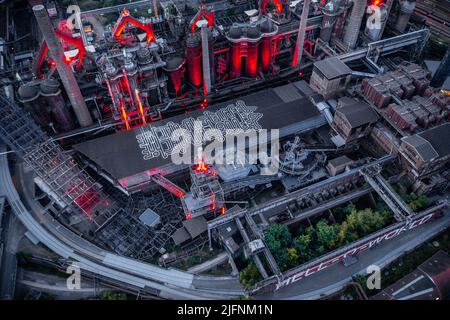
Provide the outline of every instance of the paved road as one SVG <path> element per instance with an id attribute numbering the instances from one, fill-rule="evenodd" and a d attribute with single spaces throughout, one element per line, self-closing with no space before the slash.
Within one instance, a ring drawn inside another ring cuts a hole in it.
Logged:
<path id="1" fill-rule="evenodd" d="M 188 269 L 188 272 L 195 274 L 198 274 L 204 272 L 213 268 L 216 266 L 225 262 L 228 260 L 228 253 L 224 252 L 211 259 L 200 264 L 192 267 Z"/>
<path id="2" fill-rule="evenodd" d="M 70 300 L 75 299 L 85 299 L 91 297 L 97 296 L 101 291 L 112 290 L 106 287 L 96 287 L 93 282 L 85 279 L 83 281 L 80 289 L 74 290 L 68 289 L 66 283 L 66 279 L 61 277 L 23 269 L 19 269 L 17 279 L 18 291 L 25 291 L 31 289 L 48 293 L 54 295 L 58 299 Z"/>
<path id="3" fill-rule="evenodd" d="M 266 294 L 255 297 L 257 299 L 273 299 L 277 300 L 284 299 L 294 300 L 309 299 L 317 299 L 336 292 L 344 287 L 347 283 L 351 281 L 353 275 L 365 272 L 368 265 L 375 264 L 382 268 L 399 257 L 403 254 L 413 249 L 425 241 L 431 238 L 440 232 L 450 227 L 450 213 L 447 208 L 443 217 L 434 221 L 425 224 L 398 236 L 392 240 L 386 241 L 375 247 L 359 254 L 357 263 L 347 267 L 340 263 L 327 268 L 326 271 L 320 271 L 288 286 L 280 289 L 276 292 L 272 294 Z"/>

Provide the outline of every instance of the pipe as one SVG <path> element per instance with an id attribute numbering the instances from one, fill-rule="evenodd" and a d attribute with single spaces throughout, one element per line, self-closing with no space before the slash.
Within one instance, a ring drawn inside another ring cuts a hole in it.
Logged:
<path id="1" fill-rule="evenodd" d="M 93 121 L 72 71 L 65 62 L 63 49 L 60 42 L 56 36 L 54 28 L 45 8 L 43 5 L 37 5 L 33 7 L 33 11 L 44 38 L 48 46 L 49 52 L 52 58 L 56 63 L 56 67 L 69 99 L 71 103 L 80 126 L 84 127 L 92 125 Z"/>
<path id="2" fill-rule="evenodd" d="M 293 66 L 295 67 L 299 67 L 301 63 L 303 51 L 305 35 L 310 4 L 311 0 L 304 0 L 302 12 L 299 25 L 297 40 L 296 47 L 294 55 Z"/>
<path id="3" fill-rule="evenodd" d="M 210 68 L 209 43 L 209 31 L 206 23 L 201 26 L 201 31 L 202 53 L 202 62 L 204 85 L 204 94 L 205 96 L 209 94 L 211 90 L 211 72 Z"/>

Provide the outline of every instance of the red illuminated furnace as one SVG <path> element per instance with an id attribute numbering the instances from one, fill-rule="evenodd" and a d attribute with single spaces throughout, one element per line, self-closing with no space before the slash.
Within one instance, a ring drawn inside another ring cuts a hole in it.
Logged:
<path id="1" fill-rule="evenodd" d="M 272 23 L 269 19 L 263 17 L 257 24 L 234 24 L 230 29 L 226 36 L 232 45 L 231 55 L 231 78 L 235 78 L 241 76 L 243 62 L 244 64 L 244 71 L 246 76 L 254 78 L 257 76 L 259 65 L 261 68 L 262 72 L 266 73 L 270 71 L 273 60 L 273 47 L 272 42 L 273 36 L 277 34 L 278 30 L 277 26 Z"/>
<path id="2" fill-rule="evenodd" d="M 186 40 L 186 59 L 190 82 L 195 86 L 199 88 L 202 84 L 202 55 L 201 40 L 198 33 L 191 33 Z"/>

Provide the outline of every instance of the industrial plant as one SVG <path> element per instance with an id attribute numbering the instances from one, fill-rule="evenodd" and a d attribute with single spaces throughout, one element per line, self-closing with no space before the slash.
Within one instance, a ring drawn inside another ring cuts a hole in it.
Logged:
<path id="1" fill-rule="evenodd" d="M 0 299 L 35 299 L 51 296 L 61 299 L 114 296 L 116 292 L 141 299 L 250 299 L 254 300 L 351 299 L 446 299 L 450 297 L 449 187 L 450 179 L 450 1 L 414 0 L 219 0 L 88 1 L 18 0 L 0 3 Z M 375 265 L 383 270 L 429 243 L 435 250 L 397 279 L 381 280 L 382 288 L 366 289 L 367 267 Z M 54 276 L 61 289 L 45 289 L 38 274 L 43 268 L 53 270 L 55 275 L 79 268 L 85 293 L 65 289 L 66 279 Z M 395 281 L 414 283 L 426 276 L 439 278 L 406 289 Z M 418 267 L 422 278 L 409 273 Z"/>

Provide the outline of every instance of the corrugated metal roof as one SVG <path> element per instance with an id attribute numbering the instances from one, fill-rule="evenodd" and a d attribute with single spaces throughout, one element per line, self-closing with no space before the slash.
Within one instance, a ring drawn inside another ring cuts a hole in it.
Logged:
<path id="1" fill-rule="evenodd" d="M 338 58 L 334 57 L 326 59 L 314 63 L 314 67 L 316 67 L 327 79 L 331 80 L 340 77 L 346 76 L 350 74 L 351 74 L 352 70 L 343 62 Z"/>

